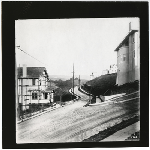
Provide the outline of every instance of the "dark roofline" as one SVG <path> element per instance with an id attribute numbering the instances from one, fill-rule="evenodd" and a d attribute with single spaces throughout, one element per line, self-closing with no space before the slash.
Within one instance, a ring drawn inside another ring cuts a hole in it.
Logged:
<path id="1" fill-rule="evenodd" d="M 48 77 L 46 78 L 49 78 L 48 75 L 47 71 L 45 67 L 26 67 L 27 69 L 27 76 L 25 78 L 38 78 L 41 77 L 39 76 L 43 74 L 43 70 L 44 71 L 46 76 Z M 23 78 L 23 67 L 17 67 L 18 74 L 18 78 Z"/>
<path id="2" fill-rule="evenodd" d="M 126 42 L 129 36 L 136 32 L 138 32 L 138 30 L 131 30 L 125 37 L 121 43 L 119 45 L 114 51 L 118 51 L 121 46 Z"/>

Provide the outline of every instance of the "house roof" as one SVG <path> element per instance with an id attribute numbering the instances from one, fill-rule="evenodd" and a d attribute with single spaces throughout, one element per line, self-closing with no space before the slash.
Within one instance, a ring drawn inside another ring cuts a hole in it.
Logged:
<path id="1" fill-rule="evenodd" d="M 136 32 L 138 32 L 138 30 L 131 30 L 125 37 L 122 41 L 114 51 L 118 51 L 121 46 L 128 40 L 129 36 Z"/>
<path id="2" fill-rule="evenodd" d="M 40 76 L 41 75 L 42 75 L 44 71 L 45 71 L 45 72 L 47 76 L 47 72 L 45 67 L 27 67 L 27 78 L 39 78 Z M 19 67 L 17 68 L 18 72 L 18 77 L 22 77 L 23 75 L 23 67 Z"/>

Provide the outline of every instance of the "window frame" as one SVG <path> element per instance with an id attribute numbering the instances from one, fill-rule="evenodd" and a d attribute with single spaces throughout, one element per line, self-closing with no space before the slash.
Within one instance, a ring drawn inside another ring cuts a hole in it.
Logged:
<path id="1" fill-rule="evenodd" d="M 132 41 L 132 43 L 135 43 L 135 38 L 133 36 Z"/>
<path id="2" fill-rule="evenodd" d="M 123 54 L 123 58 L 122 61 L 126 61 L 126 56 L 127 55 Z"/>
<path id="3" fill-rule="evenodd" d="M 44 93 L 44 98 L 47 99 L 48 99 L 48 93 Z"/>
<path id="4" fill-rule="evenodd" d="M 32 100 L 37 100 L 37 96 L 38 98 L 37 93 L 37 92 L 32 92 Z"/>

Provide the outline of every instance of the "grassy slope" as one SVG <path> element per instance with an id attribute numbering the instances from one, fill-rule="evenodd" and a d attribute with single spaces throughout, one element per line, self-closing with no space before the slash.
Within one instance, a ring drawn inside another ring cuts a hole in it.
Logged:
<path id="1" fill-rule="evenodd" d="M 116 83 L 117 74 L 115 73 L 111 74 L 103 75 L 87 82 L 86 83 L 85 85 L 84 83 L 83 89 L 89 92 L 90 90 L 93 95 L 102 95 L 109 89 L 113 87 Z M 90 84 L 91 86 L 91 87 L 89 86 Z"/>

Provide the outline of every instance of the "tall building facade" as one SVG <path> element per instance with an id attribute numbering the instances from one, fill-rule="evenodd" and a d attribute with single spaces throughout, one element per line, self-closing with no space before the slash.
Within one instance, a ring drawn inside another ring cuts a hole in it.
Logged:
<path id="1" fill-rule="evenodd" d="M 116 84 L 121 85 L 126 83 L 135 81 L 136 80 L 140 80 L 140 34 L 139 29 L 132 29 L 130 23 L 130 30 L 128 34 L 127 34 L 123 40 L 115 50 L 116 52 L 117 50 L 117 79 Z"/>

